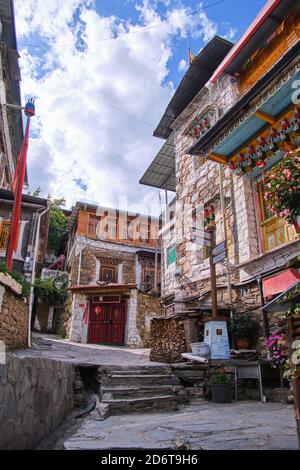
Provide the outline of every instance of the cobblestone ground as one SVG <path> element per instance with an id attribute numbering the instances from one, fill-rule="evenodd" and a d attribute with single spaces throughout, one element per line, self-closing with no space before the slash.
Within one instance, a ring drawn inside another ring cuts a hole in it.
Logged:
<path id="1" fill-rule="evenodd" d="M 298 449 L 298 444 L 292 406 L 273 403 L 262 404 L 261 402 L 240 402 L 223 405 L 206 402 L 195 403 L 175 412 L 125 415 L 111 417 L 104 421 L 94 421 L 88 418 L 78 431 L 64 443 L 64 447 L 69 450 L 82 449 L 150 449 L 173 449 L 183 447 L 195 450 L 199 449 L 210 450 L 231 450 Z"/>

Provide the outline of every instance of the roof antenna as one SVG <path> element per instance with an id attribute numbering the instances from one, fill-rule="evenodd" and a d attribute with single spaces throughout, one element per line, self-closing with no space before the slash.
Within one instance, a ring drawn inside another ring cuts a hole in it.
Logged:
<path id="1" fill-rule="evenodd" d="M 188 56 L 188 62 L 190 66 L 194 61 L 195 59 L 195 57 L 192 52 L 189 44 L 189 40 L 188 27 L 186 23 L 186 40 Z"/>

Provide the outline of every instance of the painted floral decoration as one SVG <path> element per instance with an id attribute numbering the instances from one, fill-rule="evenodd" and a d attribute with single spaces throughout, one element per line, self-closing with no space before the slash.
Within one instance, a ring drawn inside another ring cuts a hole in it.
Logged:
<path id="1" fill-rule="evenodd" d="M 282 350 L 283 336 L 281 335 L 271 335 L 266 339 L 265 344 L 267 351 L 267 358 L 270 362 L 272 367 L 275 368 L 280 368 L 284 365 L 286 361 L 286 357 L 283 351 Z"/>
<path id="2" fill-rule="evenodd" d="M 210 207 L 205 208 L 204 213 L 204 222 L 205 228 L 210 228 L 215 226 L 215 209 L 213 205 L 208 206 Z"/>
<path id="3" fill-rule="evenodd" d="M 298 215 L 300 214 L 300 148 L 296 149 L 296 150 L 286 153 L 284 158 L 277 164 L 273 168 L 265 180 L 265 192 L 264 197 L 269 207 L 271 214 L 286 218 L 287 221 L 291 223 L 295 223 Z"/>

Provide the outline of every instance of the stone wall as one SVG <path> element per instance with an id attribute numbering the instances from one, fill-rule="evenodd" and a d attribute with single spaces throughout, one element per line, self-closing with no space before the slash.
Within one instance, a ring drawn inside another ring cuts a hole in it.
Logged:
<path id="1" fill-rule="evenodd" d="M 142 343 L 143 347 L 150 347 L 150 328 L 151 320 L 155 317 L 163 316 L 164 312 L 159 298 L 152 295 L 142 293 L 138 292 L 137 305 L 136 323 L 137 327 Z"/>
<path id="2" fill-rule="evenodd" d="M 28 345 L 28 305 L 21 296 L 21 286 L 13 280 L 10 276 L 0 273 L 0 339 L 4 342 L 7 349 L 12 349 Z"/>
<path id="3" fill-rule="evenodd" d="M 22 358 L 10 353 L 7 357 L 7 364 L 0 364 L 0 449 L 18 450 L 25 449 L 33 449 L 40 441 L 63 421 L 71 411 L 73 407 L 73 391 L 74 369 L 72 365 L 48 359 L 36 358 Z"/>

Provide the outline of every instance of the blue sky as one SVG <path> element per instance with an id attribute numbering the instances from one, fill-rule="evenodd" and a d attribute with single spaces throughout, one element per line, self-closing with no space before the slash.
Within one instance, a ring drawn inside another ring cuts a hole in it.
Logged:
<path id="1" fill-rule="evenodd" d="M 29 182 L 32 189 L 41 186 L 43 195 L 50 193 L 58 197 L 65 196 L 69 205 L 79 200 L 110 206 L 119 205 L 118 196 L 127 197 L 131 209 L 146 211 L 139 204 L 151 204 L 157 197 L 157 191 L 137 184 L 139 179 L 164 141 L 152 137 L 152 133 L 186 69 L 187 56 L 185 32 L 188 28 L 191 49 L 195 55 L 216 34 L 236 42 L 264 5 L 265 0 L 252 0 L 248 2 L 237 0 L 206 0 L 201 2 L 186 0 L 15 0 L 16 22 L 22 79 L 22 90 L 24 99 L 29 96 L 36 97 L 37 117 L 32 122 L 32 135 L 28 157 L 29 173 Z"/>

